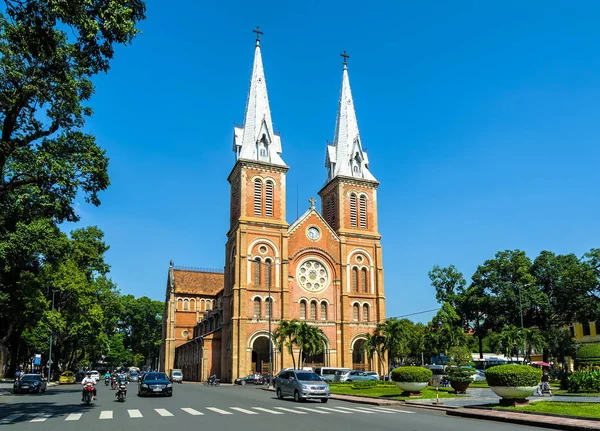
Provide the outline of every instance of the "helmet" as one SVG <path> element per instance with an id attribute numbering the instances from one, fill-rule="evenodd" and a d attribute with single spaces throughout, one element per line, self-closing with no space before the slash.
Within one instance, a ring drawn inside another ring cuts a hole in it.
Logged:
<path id="1" fill-rule="evenodd" d="M 89 377 L 91 375 L 91 371 L 87 371 L 86 373 Z"/>

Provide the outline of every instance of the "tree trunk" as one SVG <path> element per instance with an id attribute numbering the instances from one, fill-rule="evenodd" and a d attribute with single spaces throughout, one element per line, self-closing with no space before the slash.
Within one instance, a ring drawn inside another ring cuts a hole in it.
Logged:
<path id="1" fill-rule="evenodd" d="M 479 329 L 478 332 L 478 336 L 477 334 L 478 339 L 479 351 L 479 358 L 482 359 L 483 359 L 483 336 L 479 333 Z"/>
<path id="2" fill-rule="evenodd" d="M 0 376 L 9 377 L 14 377 L 6 375 L 9 357 L 9 351 L 8 342 L 14 331 L 14 324 L 11 323 L 8 327 L 6 332 L 2 338 L 0 338 Z"/>

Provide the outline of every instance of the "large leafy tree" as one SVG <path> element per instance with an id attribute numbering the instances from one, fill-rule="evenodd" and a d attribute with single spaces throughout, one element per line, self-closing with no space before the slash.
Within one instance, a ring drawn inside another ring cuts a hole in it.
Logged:
<path id="1" fill-rule="evenodd" d="M 451 348 L 466 347 L 468 343 L 467 337 L 462 326 L 460 317 L 450 303 L 445 302 L 429 324 L 429 332 L 426 339 L 426 343 L 433 354 L 439 355 L 445 352 L 447 355 Z"/>
<path id="2" fill-rule="evenodd" d="M 280 321 L 278 326 L 273 333 L 273 337 L 275 341 L 277 348 L 281 351 L 285 348 L 292 358 L 293 363 L 293 367 L 296 368 L 296 362 L 295 357 L 293 353 L 293 347 L 296 342 L 296 336 L 300 323 L 297 319 L 293 319 L 289 321 L 284 320 Z"/>
<path id="3" fill-rule="evenodd" d="M 162 314 L 164 307 L 164 302 L 153 300 L 147 297 L 136 298 L 131 295 L 126 295 L 119 298 L 121 313 L 119 317 L 119 329 L 124 335 L 123 343 L 125 348 L 129 350 L 136 359 L 137 365 L 146 361 L 157 357 L 161 342 L 162 332 Z"/>

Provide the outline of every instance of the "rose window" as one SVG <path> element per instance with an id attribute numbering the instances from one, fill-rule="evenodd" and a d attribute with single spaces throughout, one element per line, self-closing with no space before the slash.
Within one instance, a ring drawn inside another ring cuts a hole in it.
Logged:
<path id="1" fill-rule="evenodd" d="M 298 270 L 297 277 L 298 282 L 305 290 L 312 291 L 321 291 L 327 287 L 329 278 L 327 269 L 321 262 L 314 260 L 308 260 L 301 264 Z"/>

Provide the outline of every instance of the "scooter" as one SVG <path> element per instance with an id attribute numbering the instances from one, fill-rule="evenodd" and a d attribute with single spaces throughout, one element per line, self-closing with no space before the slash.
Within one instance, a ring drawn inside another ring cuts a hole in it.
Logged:
<path id="1" fill-rule="evenodd" d="M 111 389 L 117 389 L 117 387 L 116 376 L 112 376 L 111 381 Z"/>
<path id="2" fill-rule="evenodd" d="M 121 382 L 118 386 L 117 392 L 116 395 L 118 401 L 120 402 L 124 402 L 126 398 L 127 386 L 127 384 L 123 382 Z"/>
<path id="3" fill-rule="evenodd" d="M 91 383 L 86 383 L 83 388 L 84 392 L 83 397 L 84 402 L 86 405 L 90 405 L 93 398 L 94 390 L 94 385 Z"/>
<path id="4" fill-rule="evenodd" d="M 108 386 L 110 382 L 110 377 L 108 376 L 106 377 L 105 378 L 105 386 Z"/>

